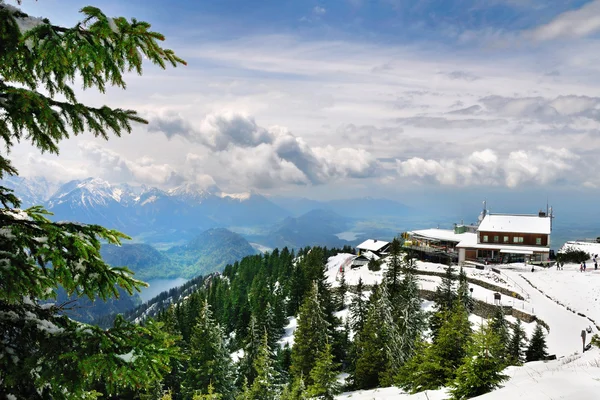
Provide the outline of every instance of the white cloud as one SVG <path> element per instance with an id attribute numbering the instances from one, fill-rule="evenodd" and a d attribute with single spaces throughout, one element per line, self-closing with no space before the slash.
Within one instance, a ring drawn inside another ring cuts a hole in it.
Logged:
<path id="1" fill-rule="evenodd" d="M 577 172 L 575 164 L 580 158 L 568 150 L 563 148 L 558 149 L 545 146 L 539 146 L 532 150 L 518 150 L 510 152 L 506 157 L 502 158 L 491 149 L 476 151 L 463 158 L 434 160 L 415 157 L 404 161 L 397 160 L 397 170 L 402 177 L 415 178 L 422 182 L 428 181 L 451 186 L 491 185 L 513 188 L 528 184 L 539 185 L 548 185 L 573 176 L 573 171 Z"/>
<path id="2" fill-rule="evenodd" d="M 161 164 L 148 157 L 142 157 L 135 161 L 127 159 L 118 153 L 96 143 L 87 141 L 79 144 L 80 150 L 84 158 L 92 162 L 100 170 L 94 169 L 96 173 L 107 179 L 118 182 L 135 182 L 159 185 L 174 185 L 182 182 L 182 177 L 168 164 Z"/>
<path id="3" fill-rule="evenodd" d="M 326 9 L 323 7 L 319 6 L 315 6 L 313 9 L 313 14 L 319 16 L 325 15 L 326 13 Z"/>
<path id="4" fill-rule="evenodd" d="M 590 35 L 600 30 L 600 0 L 594 0 L 577 9 L 564 12 L 548 23 L 526 32 L 526 36 L 539 41 L 551 40 L 561 38 L 578 38 Z"/>

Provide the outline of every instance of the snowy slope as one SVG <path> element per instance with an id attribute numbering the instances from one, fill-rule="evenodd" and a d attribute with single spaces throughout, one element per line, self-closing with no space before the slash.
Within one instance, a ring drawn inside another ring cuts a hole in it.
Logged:
<path id="1" fill-rule="evenodd" d="M 580 333 L 582 329 L 591 326 L 593 333 L 588 335 L 588 340 L 598 330 L 588 317 L 600 322 L 600 270 L 595 271 L 588 266 L 587 272 L 579 272 L 578 265 L 566 265 L 563 270 L 536 268 L 533 273 L 530 266 L 522 264 L 499 266 L 501 275 L 490 270 L 464 269 L 469 277 L 494 284 L 522 294 L 528 300 L 512 303 L 513 299 L 503 298 L 503 302 L 519 308 L 520 305 L 546 322 L 551 327 L 546 336 L 549 354 L 557 354 L 558 360 L 528 363 L 521 367 L 509 367 L 504 372 L 510 377 L 501 389 L 476 398 L 486 400 L 514 399 L 523 398 L 528 400 L 555 399 L 572 399 L 583 400 L 600 399 L 600 349 L 593 349 L 583 354 Z M 327 267 L 328 278 L 334 287 L 340 276 L 340 268 L 345 267 L 345 278 L 349 284 L 355 284 L 360 277 L 366 285 L 380 282 L 387 265 L 383 265 L 381 271 L 372 272 L 365 267 L 353 270 L 349 268 L 353 256 L 349 254 L 341 254 L 330 258 Z M 373 390 L 349 392 L 339 395 L 337 399 L 365 400 L 369 399 L 438 400 L 449 398 L 445 390 L 431 391 L 410 395 L 397 388 L 381 388 Z M 418 275 L 420 287 L 432 290 L 442 279 L 436 276 Z M 480 286 L 469 284 L 474 288 L 473 297 L 486 301 L 493 292 Z M 439 272 L 445 267 L 440 264 L 417 262 L 417 269 L 422 271 Z M 522 325 L 530 337 L 535 323 Z M 471 320 L 475 328 L 481 323 L 481 318 L 473 316 Z M 431 302 L 423 301 L 423 309 L 431 308 Z M 508 317 L 509 321 L 514 322 L 514 317 Z M 285 340 L 293 341 L 293 337 Z"/>

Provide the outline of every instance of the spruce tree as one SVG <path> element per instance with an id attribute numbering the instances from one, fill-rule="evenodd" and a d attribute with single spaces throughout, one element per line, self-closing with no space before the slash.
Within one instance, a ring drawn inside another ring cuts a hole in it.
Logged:
<path id="1" fill-rule="evenodd" d="M 190 350 L 189 364 L 184 383 L 184 392 L 190 395 L 197 394 L 207 394 L 209 385 L 213 386 L 215 391 L 222 395 L 224 399 L 233 399 L 233 373 L 230 356 L 225 345 L 223 330 L 214 320 L 209 304 L 205 301 L 192 332 L 190 343 Z"/>
<path id="2" fill-rule="evenodd" d="M 240 361 L 238 370 L 239 372 L 237 379 L 238 379 L 238 385 L 245 381 L 248 385 L 252 385 L 256 376 L 256 372 L 254 366 L 256 360 L 258 356 L 261 343 L 261 339 L 260 328 L 254 316 L 252 316 L 248 327 L 248 331 L 245 338 L 244 355 Z"/>
<path id="3" fill-rule="evenodd" d="M 281 400 L 304 400 L 309 398 L 306 393 L 306 389 L 305 385 L 304 380 L 301 376 L 293 379 L 293 380 L 284 390 L 281 395 Z"/>
<path id="4" fill-rule="evenodd" d="M 434 297 L 435 307 L 429 319 L 429 325 L 434 339 L 436 338 L 439 330 L 444 321 L 443 319 L 453 307 L 455 301 L 457 297 L 457 293 L 454 287 L 454 281 L 456 277 L 453 266 L 449 265 L 446 269 L 441 282 L 436 289 Z"/>
<path id="5" fill-rule="evenodd" d="M 523 329 L 520 318 L 516 320 L 518 321 L 513 325 L 513 332 L 511 337 L 507 346 L 507 352 L 508 362 L 513 365 L 521 365 L 525 360 L 526 336 L 525 332 Z"/>
<path id="6" fill-rule="evenodd" d="M 500 386 L 500 384 L 508 378 L 502 371 L 505 366 L 503 359 L 498 357 L 505 349 L 500 337 L 495 329 L 489 324 L 484 324 L 474 335 L 463 364 L 458 368 L 455 379 L 450 383 L 452 398 L 458 400 L 465 399 L 481 395 L 489 392 Z"/>
<path id="7" fill-rule="evenodd" d="M 0 247 L 3 253 L 0 271 L 0 329 L 3 336 L 0 346 L 0 369 L 2 373 L 2 393 L 19 398 L 84 398 L 93 382 L 104 382 L 107 395 L 127 388 L 150 387 L 168 371 L 170 357 L 175 354 L 172 336 L 162 332 L 160 324 L 149 321 L 142 327 L 125 322 L 123 318 L 116 318 L 113 327 L 106 330 L 76 322 L 63 315 L 66 306 L 47 303 L 56 297 L 59 285 L 70 295 L 105 300 L 119 296 L 118 286 L 130 294 L 144 286 L 127 268 L 112 268 L 102 260 L 99 250 L 102 242 L 117 244 L 127 237 L 119 232 L 94 225 L 52 222 L 47 217 L 48 213 L 40 206 L 21 211 L 19 201 L 8 188 L 0 186 Z M 84 89 L 94 88 L 104 93 L 108 85 L 125 88 L 124 73 L 132 71 L 142 74 L 142 56 L 163 68 L 184 63 L 173 52 L 157 45 L 165 37 L 150 30 L 149 23 L 121 17 L 109 18 L 96 7 L 82 7 L 83 21 L 72 28 L 56 26 L 46 19 L 33 18 L 12 5 L 0 0 L 0 136 L 7 154 L 16 143 L 28 142 L 43 152 L 58 154 L 60 142 L 74 135 L 88 133 L 107 140 L 111 132 L 117 136 L 130 131 L 133 123 L 146 123 L 135 111 L 108 107 L 93 107 L 80 103 L 73 88 L 75 79 L 81 79 Z M 8 157 L 0 154 L 0 179 L 18 173 Z"/>
<path id="8" fill-rule="evenodd" d="M 496 306 L 493 316 L 490 323 L 490 329 L 492 329 L 498 337 L 501 344 L 501 349 L 498 354 L 494 355 L 508 363 L 508 355 L 506 351 L 508 347 L 510 339 L 510 336 L 508 324 L 502 306 Z"/>
<path id="9" fill-rule="evenodd" d="M 350 325 L 355 334 L 359 334 L 362 330 L 366 319 L 368 309 L 367 304 L 367 300 L 364 293 L 365 291 L 363 282 L 360 276 L 358 282 L 355 288 L 355 295 L 352 300 L 349 308 L 350 310 L 350 317 L 351 323 Z"/>
<path id="10" fill-rule="evenodd" d="M 461 299 L 465 307 L 469 313 L 472 313 L 474 306 L 474 302 L 470 292 L 468 283 L 467 276 L 462 266 L 461 265 L 459 272 L 458 278 L 457 293 L 457 298 Z"/>
<path id="11" fill-rule="evenodd" d="M 338 286 L 336 289 L 337 305 L 336 309 L 339 311 L 344 309 L 346 307 L 345 298 L 346 294 L 348 290 L 348 286 L 347 282 L 345 278 L 345 270 L 346 269 L 342 268 L 340 273 L 340 277 Z"/>
<path id="12" fill-rule="evenodd" d="M 421 307 L 421 300 L 419 290 L 419 286 L 415 271 L 414 259 L 405 256 L 402 262 L 403 275 L 399 289 L 399 297 L 396 302 L 394 319 L 398 327 L 398 331 L 400 336 L 400 347 L 397 355 L 399 364 L 403 364 L 413 356 L 416 343 L 420 338 L 426 323 L 426 317 Z"/>
<path id="13" fill-rule="evenodd" d="M 548 357 L 545 335 L 542 326 L 538 323 L 536 323 L 536 327 L 529 342 L 526 352 L 526 362 L 543 360 Z"/>
<path id="14" fill-rule="evenodd" d="M 306 377 L 308 384 L 312 383 L 310 379 L 309 374 L 316 362 L 316 355 L 325 348 L 325 345 L 328 341 L 328 323 L 325 318 L 325 313 L 321 304 L 319 291 L 316 281 L 307 294 L 299 312 L 297 326 L 294 338 L 294 344 L 292 348 L 292 372 L 295 377 Z"/>
<path id="15" fill-rule="evenodd" d="M 385 271 L 383 279 L 388 287 L 387 289 L 390 295 L 390 299 L 394 304 L 400 291 L 400 285 L 403 266 L 402 264 L 401 251 L 401 246 L 398 239 L 394 238 L 391 243 L 390 248 L 390 254 L 387 263 L 387 270 Z"/>
<path id="16" fill-rule="evenodd" d="M 250 388 L 247 400 L 274 400 L 279 398 L 280 391 L 276 383 L 277 379 L 277 374 L 274 365 L 273 355 L 269 346 L 267 333 L 265 332 L 263 335 L 258 355 L 254 363 L 254 369 L 256 373 L 256 377 Z"/>
<path id="17" fill-rule="evenodd" d="M 338 372 L 339 364 L 335 363 L 333 357 L 331 344 L 327 343 L 323 351 L 320 352 L 317 358 L 315 365 L 311 371 L 310 376 L 313 383 L 307 388 L 307 395 L 311 397 L 327 400 L 333 400 L 335 395 L 339 393 L 341 388 L 337 378 Z"/>

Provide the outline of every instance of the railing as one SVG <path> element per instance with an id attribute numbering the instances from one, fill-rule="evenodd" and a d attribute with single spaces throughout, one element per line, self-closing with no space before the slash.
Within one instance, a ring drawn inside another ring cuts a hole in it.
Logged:
<path id="1" fill-rule="evenodd" d="M 524 297 L 528 300 L 530 299 L 530 296 L 528 292 L 520 285 L 513 279 L 511 278 L 507 275 L 503 273 L 500 269 L 496 268 L 491 268 L 492 271 L 498 274 L 508 281 L 510 283 L 516 287 Z"/>

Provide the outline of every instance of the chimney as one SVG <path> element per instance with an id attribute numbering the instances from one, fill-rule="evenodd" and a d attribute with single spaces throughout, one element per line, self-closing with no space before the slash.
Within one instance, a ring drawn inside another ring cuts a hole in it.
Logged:
<path id="1" fill-rule="evenodd" d="M 540 210 L 539 213 L 539 217 L 546 217 L 546 212 L 542 210 Z"/>

